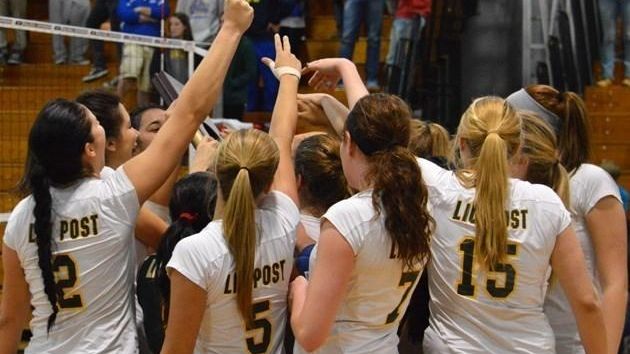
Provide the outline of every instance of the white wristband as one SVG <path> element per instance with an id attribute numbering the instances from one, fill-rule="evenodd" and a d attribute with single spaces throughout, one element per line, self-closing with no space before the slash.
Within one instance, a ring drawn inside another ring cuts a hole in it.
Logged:
<path id="1" fill-rule="evenodd" d="M 269 67 L 276 78 L 279 80 L 281 76 L 286 75 L 292 75 L 298 78 L 298 81 L 301 77 L 301 73 L 298 69 L 288 66 L 277 67 L 275 66 L 275 62 L 270 62 Z"/>
<path id="2" fill-rule="evenodd" d="M 291 75 L 295 76 L 299 81 L 301 77 L 301 72 L 295 68 L 287 66 L 283 66 L 275 69 L 275 73 L 274 73 L 278 79 L 284 75 Z"/>

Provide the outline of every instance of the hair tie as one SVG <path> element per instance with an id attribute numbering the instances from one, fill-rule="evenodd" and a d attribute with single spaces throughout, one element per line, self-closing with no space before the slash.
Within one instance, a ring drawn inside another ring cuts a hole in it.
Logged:
<path id="1" fill-rule="evenodd" d="M 198 218 L 198 214 L 197 213 L 183 212 L 179 214 L 179 219 L 182 219 L 190 223 L 191 223 L 195 222 Z"/>
<path id="2" fill-rule="evenodd" d="M 239 171 L 244 169 L 245 170 L 249 173 L 250 171 L 248 167 L 244 166 L 239 166 Z"/>
<path id="3" fill-rule="evenodd" d="M 487 135 L 495 134 L 500 135 L 498 129 L 491 129 L 487 131 Z"/>

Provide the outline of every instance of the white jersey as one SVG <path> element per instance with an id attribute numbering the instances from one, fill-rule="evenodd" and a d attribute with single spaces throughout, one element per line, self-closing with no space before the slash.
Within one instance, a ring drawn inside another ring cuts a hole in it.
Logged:
<path id="1" fill-rule="evenodd" d="M 225 241 L 221 220 L 214 220 L 198 234 L 186 238 L 179 242 L 167 267 L 174 269 L 207 292 L 206 308 L 195 346 L 195 353 L 283 353 L 283 343 L 287 312 L 287 300 L 289 280 L 293 265 L 296 230 L 299 220 L 299 210 L 292 200 L 283 193 L 275 191 L 270 193 L 264 198 L 256 211 L 256 220 L 258 235 L 254 274 L 253 305 L 254 327 L 247 329 L 237 305 L 235 291 L 236 277 L 234 260 Z"/>
<path id="2" fill-rule="evenodd" d="M 136 273 L 141 267 L 145 260 L 154 250 L 144 244 L 135 237 L 134 245 L 135 249 L 135 255 Z M 169 208 L 151 201 L 147 199 L 142 207 L 146 208 L 168 224 L 171 224 L 169 212 Z"/>
<path id="3" fill-rule="evenodd" d="M 554 341 L 550 326 L 542 310 L 547 273 L 557 235 L 571 225 L 570 215 L 557 195 L 548 187 L 509 178 L 508 231 L 507 262 L 497 265 L 496 271 L 490 272 L 480 269 L 474 254 L 475 231 L 473 203 L 476 190 L 463 188 L 453 171 L 447 171 L 426 160 L 419 160 L 423 176 L 427 186 L 436 226 L 431 245 L 432 258 L 429 266 L 430 310 L 430 327 L 426 330 L 423 345 L 425 353 L 441 353 L 448 347 L 451 353 L 554 353 Z"/>
<path id="4" fill-rule="evenodd" d="M 599 287 L 594 249 L 586 224 L 585 217 L 597 203 L 604 197 L 611 196 L 621 201 L 618 186 L 606 171 L 597 166 L 589 164 L 582 164 L 572 176 L 570 181 L 571 206 L 573 213 L 574 225 L 577 237 L 580 242 L 585 257 L 587 268 L 597 287 Z M 558 354 L 584 353 L 574 316 L 567 299 L 558 281 L 552 278 L 545 301 L 544 310 L 553 329 L 556 340 L 556 350 Z"/>
<path id="5" fill-rule="evenodd" d="M 347 293 L 337 313 L 331 333 L 325 343 L 315 353 L 377 354 L 398 353 L 397 345 L 399 340 L 397 334 L 399 323 L 407 308 L 410 298 L 424 268 L 424 264 L 416 264 L 413 269 L 403 269 L 403 262 L 392 252 L 393 244 L 384 224 L 385 220 L 384 214 L 377 215 L 372 203 L 372 190 L 367 190 L 332 205 L 322 218 L 328 220 L 340 233 L 351 247 L 355 256 L 355 266 L 352 272 Z M 311 254 L 310 269 L 316 272 L 317 244 Z M 296 341 L 295 353 L 304 353 Z"/>
<path id="6" fill-rule="evenodd" d="M 104 179 L 86 178 L 65 189 L 50 188 L 52 199 L 52 234 L 53 270 L 63 296 L 58 299 L 59 311 L 54 325 L 47 334 L 47 321 L 52 309 L 44 290 L 43 278 L 38 263 L 37 246 L 32 228 L 34 199 L 30 196 L 22 200 L 13 211 L 6 228 L 4 243 L 17 252 L 31 294 L 32 318 L 30 325 L 33 335 L 24 353 L 137 353 L 137 337 L 134 316 L 134 303 L 133 230 L 139 206 L 135 188 L 120 167 L 115 173 L 108 174 Z"/>
<path id="7" fill-rule="evenodd" d="M 321 224 L 320 219 L 311 215 L 302 214 L 300 215 L 301 223 L 304 228 L 306 233 L 313 241 L 318 242 L 320 234 L 320 228 Z"/>

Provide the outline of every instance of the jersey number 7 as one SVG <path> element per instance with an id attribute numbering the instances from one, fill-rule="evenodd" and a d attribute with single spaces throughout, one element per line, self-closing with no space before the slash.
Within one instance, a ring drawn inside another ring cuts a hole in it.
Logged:
<path id="1" fill-rule="evenodd" d="M 488 272 L 488 278 L 486 282 L 486 290 L 493 298 L 505 298 L 509 296 L 514 289 L 516 277 L 516 271 L 512 265 L 507 263 L 496 263 L 493 271 Z M 461 281 L 457 287 L 457 294 L 465 296 L 475 296 L 475 285 L 473 285 L 473 278 L 472 274 L 474 262 L 474 257 L 475 241 L 471 238 L 466 238 L 459 244 L 459 251 L 463 253 L 462 270 L 462 276 Z M 505 277 L 505 282 L 503 286 L 499 287 L 496 279 L 491 279 L 490 275 L 494 273 L 502 273 Z M 508 243 L 507 248 L 507 256 L 513 256 L 517 255 L 517 243 Z"/>
<path id="2" fill-rule="evenodd" d="M 393 323 L 398 318 L 399 314 L 399 310 L 402 305 L 407 297 L 408 297 L 411 290 L 412 286 L 416 281 L 420 273 L 419 271 L 411 271 L 409 272 L 402 272 L 401 278 L 399 282 L 399 286 L 402 287 L 406 286 L 406 288 L 401 299 L 399 303 L 393 311 L 388 314 L 385 324 Z"/>

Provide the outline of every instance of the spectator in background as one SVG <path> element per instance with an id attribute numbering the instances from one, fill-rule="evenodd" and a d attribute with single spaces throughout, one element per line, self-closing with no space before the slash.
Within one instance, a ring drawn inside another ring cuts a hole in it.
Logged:
<path id="1" fill-rule="evenodd" d="M 273 110 L 278 90 L 279 85 L 278 81 L 270 70 L 261 61 L 262 57 L 275 58 L 275 52 L 273 35 L 279 32 L 280 28 L 280 20 L 291 13 L 293 0 L 247 0 L 254 9 L 254 17 L 253 22 L 245 34 L 251 41 L 253 45 L 258 63 L 258 78 L 249 83 L 248 92 L 247 111 L 264 111 L 269 112 Z"/>
<path id="2" fill-rule="evenodd" d="M 395 12 L 395 16 L 390 33 L 390 41 L 388 54 L 385 62 L 389 66 L 400 64 L 399 60 L 402 59 L 395 56 L 398 51 L 402 40 L 410 40 L 412 36 L 414 21 L 417 15 L 419 18 L 419 26 L 418 31 L 420 32 L 426 23 L 431 10 L 432 0 L 398 0 Z"/>
<path id="3" fill-rule="evenodd" d="M 49 0 L 49 21 L 52 23 L 83 27 L 85 26 L 90 12 L 90 4 L 89 0 Z M 53 60 L 56 65 L 62 65 L 68 63 L 76 65 L 86 65 L 90 63 L 84 56 L 88 45 L 88 39 L 77 37 L 71 37 L 69 40 L 69 56 L 64 41 L 64 37 L 60 35 L 52 35 L 53 56 Z"/>
<path id="4" fill-rule="evenodd" d="M 280 21 L 280 35 L 289 37 L 291 47 L 292 51 L 300 61 L 305 62 L 304 53 L 304 43 L 306 39 L 305 34 L 305 29 L 306 25 L 305 20 L 305 0 L 295 0 L 293 6 L 292 10 L 289 15 Z"/>
<path id="5" fill-rule="evenodd" d="M 601 60 L 603 72 L 602 73 L 603 79 L 597 82 L 597 86 L 604 87 L 610 86 L 613 82 L 614 71 L 615 53 L 616 21 L 618 17 L 622 18 L 623 25 L 624 57 L 625 77 L 621 83 L 625 86 L 630 87 L 630 0 L 599 0 L 598 3 L 603 33 L 603 40 L 601 44 Z"/>
<path id="6" fill-rule="evenodd" d="M 248 84 L 256 79 L 257 75 L 256 56 L 253 45 L 247 37 L 242 37 L 228 71 L 223 88 L 223 117 L 242 120 L 247 100 Z"/>
<path id="7" fill-rule="evenodd" d="M 340 56 L 347 59 L 352 60 L 353 54 L 361 23 L 364 22 L 367 30 L 367 50 L 366 73 L 367 80 L 366 85 L 369 90 L 375 90 L 379 89 L 378 74 L 379 64 L 381 31 L 384 8 L 384 0 L 345 0 L 343 15 L 343 31 L 341 41 L 341 45 Z"/>
<path id="8" fill-rule="evenodd" d="M 86 27 L 94 29 L 100 29 L 102 25 L 108 21 L 110 22 L 110 30 L 115 31 L 120 31 L 120 23 L 117 17 L 116 12 L 118 0 L 96 0 L 90 12 L 86 23 Z M 92 67 L 89 73 L 81 79 L 84 82 L 90 82 L 108 75 L 108 71 L 105 58 L 104 47 L 104 42 L 99 40 L 90 40 L 90 44 L 92 59 Z"/>
<path id="9" fill-rule="evenodd" d="M 117 93 L 120 97 L 124 97 L 132 84 L 135 79 L 137 87 L 137 104 L 140 106 L 149 104 L 151 87 L 150 78 L 150 68 L 154 51 L 152 47 L 137 45 L 139 44 L 124 44 L 123 49 L 123 54 L 120 67 L 120 78 L 117 89 Z M 121 27 L 123 32 L 133 34 L 153 36 L 159 37 L 161 34 L 161 28 L 160 21 L 168 17 L 170 12 L 168 1 L 160 0 L 125 0 L 119 2 L 117 9 L 117 14 L 122 23 Z"/>
<path id="10" fill-rule="evenodd" d="M 9 52 L 5 29 L 0 29 L 0 65 L 4 65 L 6 63 L 14 65 L 21 64 L 23 60 L 23 53 L 27 44 L 27 37 L 25 31 L 15 31 L 15 41 L 12 46 L 11 51 Z M 0 16 L 9 16 L 17 18 L 26 18 L 27 0 L 0 0 Z"/>
<path id="11" fill-rule="evenodd" d="M 179 49 L 168 49 L 164 51 L 164 70 L 183 84 L 187 82 L 189 77 L 189 67 L 188 54 L 186 51 Z M 168 21 L 169 35 L 170 38 L 185 40 L 193 40 L 193 36 L 191 30 L 191 26 L 189 18 L 186 14 L 177 12 L 170 17 Z"/>
<path id="12" fill-rule="evenodd" d="M 220 21 L 224 11 L 224 0 L 178 0 L 176 10 L 176 12 L 186 14 L 189 18 L 192 31 L 192 35 L 195 41 L 206 43 L 207 48 L 214 40 L 218 32 L 220 25 Z"/>

